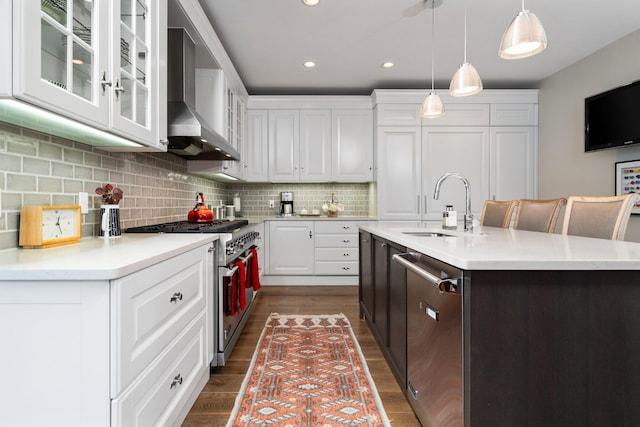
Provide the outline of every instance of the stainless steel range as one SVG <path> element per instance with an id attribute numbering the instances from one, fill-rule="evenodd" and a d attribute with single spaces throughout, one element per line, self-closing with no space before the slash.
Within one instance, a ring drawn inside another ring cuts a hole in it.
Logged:
<path id="1" fill-rule="evenodd" d="M 216 355 L 210 364 L 214 366 L 221 366 L 225 364 L 250 314 L 253 304 L 253 300 L 257 291 L 250 287 L 239 289 L 237 280 L 239 267 L 236 262 L 241 261 L 244 266 L 244 270 L 248 272 L 248 266 L 254 250 L 259 250 L 262 241 L 259 233 L 248 228 L 248 220 L 215 220 L 209 223 L 193 223 L 182 221 L 137 227 L 126 229 L 126 233 L 214 233 L 219 234 L 217 250 L 216 283 L 213 293 L 213 302 L 215 310 L 213 318 L 214 343 L 216 343 Z M 242 299 L 246 306 L 239 304 Z M 240 293 L 245 295 L 241 298 Z"/>

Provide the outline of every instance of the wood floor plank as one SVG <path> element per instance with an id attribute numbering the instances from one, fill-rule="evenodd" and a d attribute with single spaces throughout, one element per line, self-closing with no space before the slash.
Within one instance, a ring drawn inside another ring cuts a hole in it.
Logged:
<path id="1" fill-rule="evenodd" d="M 388 416 L 393 426 L 410 427 L 421 426 L 397 383 L 381 351 L 366 322 L 359 317 L 358 286 L 264 286 L 254 302 L 254 308 L 227 364 L 213 369 L 210 378 L 183 423 L 181 427 L 221 427 L 226 425 L 242 382 L 249 368 L 252 357 L 268 316 L 275 312 L 282 314 L 334 314 L 343 313 L 348 317 Z"/>

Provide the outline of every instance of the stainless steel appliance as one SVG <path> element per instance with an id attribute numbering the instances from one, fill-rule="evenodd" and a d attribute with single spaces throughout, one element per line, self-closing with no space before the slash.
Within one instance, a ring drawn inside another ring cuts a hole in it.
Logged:
<path id="1" fill-rule="evenodd" d="M 256 291 L 251 288 L 246 288 L 245 295 L 247 305 L 244 309 L 236 311 L 233 315 L 229 314 L 230 288 L 230 278 L 236 270 L 235 264 L 239 259 L 246 265 L 252 253 L 251 248 L 259 251 L 262 241 L 259 233 L 249 228 L 247 220 L 220 220 L 216 219 L 209 223 L 190 223 L 186 221 L 182 221 L 130 228 L 124 232 L 131 233 L 215 233 L 219 234 L 217 249 L 217 271 L 213 274 L 217 277 L 213 293 L 213 304 L 215 311 L 213 318 L 214 341 L 216 347 L 214 359 L 210 362 L 212 366 L 221 366 L 225 364 L 251 312 Z"/>
<path id="2" fill-rule="evenodd" d="M 392 259 L 407 268 L 407 394 L 408 400 L 422 424 L 446 427 L 457 427 L 463 425 L 463 362 L 462 312 L 463 272 L 449 265 L 419 253 L 410 252 L 394 255 Z"/>
<path id="3" fill-rule="evenodd" d="M 197 112 L 195 106 L 196 93 L 195 60 L 195 44 L 184 28 L 169 28 L 168 33 L 168 57 L 167 66 L 168 88 L 167 93 L 168 97 L 167 114 L 168 123 L 167 127 L 169 140 L 168 150 L 175 154 L 193 160 L 239 160 L 239 152 Z"/>
<path id="4" fill-rule="evenodd" d="M 293 192 L 281 192 L 281 207 L 280 212 L 282 216 L 292 216 L 294 212 L 293 205 Z"/>

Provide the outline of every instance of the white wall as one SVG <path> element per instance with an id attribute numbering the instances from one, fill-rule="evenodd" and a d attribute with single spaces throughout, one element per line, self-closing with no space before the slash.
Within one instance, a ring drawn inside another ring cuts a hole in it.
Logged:
<path id="1" fill-rule="evenodd" d="M 640 79 L 640 61 L 637 56 L 640 51 L 640 31 L 636 31 L 544 80 L 540 86 L 539 99 L 539 198 L 567 197 L 573 195 L 606 196 L 614 194 L 614 164 L 619 161 L 635 160 L 640 159 L 640 146 L 584 153 L 584 98 L 615 87 Z M 640 242 L 640 215 L 634 215 L 631 219 L 625 240 Z"/>

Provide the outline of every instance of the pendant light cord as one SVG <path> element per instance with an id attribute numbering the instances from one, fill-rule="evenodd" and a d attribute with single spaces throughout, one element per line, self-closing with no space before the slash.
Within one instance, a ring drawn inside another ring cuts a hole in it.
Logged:
<path id="1" fill-rule="evenodd" d="M 431 64 L 431 90 L 433 93 L 434 89 L 434 61 L 435 39 L 435 0 L 432 0 L 432 41 Z"/>
<path id="2" fill-rule="evenodd" d="M 464 13 L 464 62 L 466 65 L 467 61 L 467 7 L 466 2 L 465 0 Z"/>

